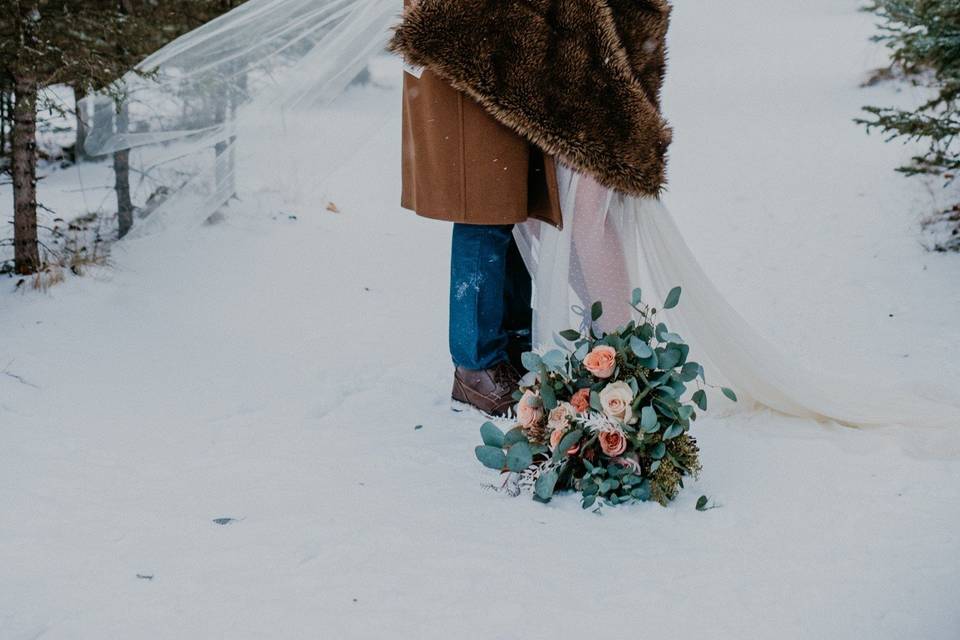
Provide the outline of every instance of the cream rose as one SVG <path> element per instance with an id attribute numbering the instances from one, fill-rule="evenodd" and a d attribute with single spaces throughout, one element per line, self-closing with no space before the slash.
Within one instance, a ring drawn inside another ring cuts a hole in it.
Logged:
<path id="1" fill-rule="evenodd" d="M 633 402 L 634 396 L 632 389 L 625 382 L 619 381 L 608 384 L 599 394 L 600 402 L 602 409 L 607 416 L 613 419 L 618 420 L 626 424 L 632 424 L 635 420 L 633 413 L 631 403 Z"/>
<path id="2" fill-rule="evenodd" d="M 616 430 L 599 432 L 598 438 L 602 451 L 608 456 L 613 457 L 621 455 L 626 451 L 627 445 L 627 439 L 623 432 L 618 429 Z"/>
<path id="3" fill-rule="evenodd" d="M 526 390 L 519 402 L 516 409 L 518 421 L 524 427 L 532 427 L 539 423 L 544 417 L 544 411 L 542 402 L 537 394 L 530 390 Z"/>
<path id="4" fill-rule="evenodd" d="M 598 378 L 604 379 L 612 376 L 616 366 L 616 351 L 613 347 L 602 345 L 594 348 L 584 359 L 583 363 L 589 372 Z"/>
<path id="5" fill-rule="evenodd" d="M 570 421 L 572 417 L 576 412 L 573 406 L 569 403 L 563 402 L 548 413 L 548 426 L 551 431 L 566 431 L 570 426 Z"/>

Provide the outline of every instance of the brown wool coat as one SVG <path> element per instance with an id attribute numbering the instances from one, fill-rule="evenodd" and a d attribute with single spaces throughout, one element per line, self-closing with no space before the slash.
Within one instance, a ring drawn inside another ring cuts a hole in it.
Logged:
<path id="1" fill-rule="evenodd" d="M 425 217 L 469 224 L 517 224 L 532 216 L 561 227 L 561 214 L 553 159 L 488 114 L 475 100 L 455 89 L 428 69 L 418 79 L 408 73 L 404 74 L 402 129 L 402 188 L 401 205 Z"/>
<path id="2" fill-rule="evenodd" d="M 484 184 L 492 157 L 484 153 L 475 162 L 455 162 L 456 152 L 441 146 L 445 142 L 468 144 L 467 156 L 490 140 L 496 145 L 510 137 L 488 123 L 477 105 L 455 93 L 434 97 L 439 77 L 477 102 L 490 115 L 544 151 L 611 188 L 632 195 L 659 196 L 665 184 L 666 153 L 672 132 L 660 113 L 659 95 L 665 66 L 665 41 L 671 8 L 666 0 L 420 0 L 408 8 L 388 47 L 432 73 L 415 85 L 409 79 L 405 107 L 411 112 L 409 129 L 413 166 L 447 167 L 452 173 L 466 171 L 467 187 L 460 192 L 507 187 L 507 183 Z M 433 138 L 441 147 L 420 143 L 440 121 L 443 136 Z M 488 128 L 474 137 L 470 130 L 482 119 Z M 432 108 L 424 109 L 423 94 L 413 90 L 426 88 Z M 515 175 L 508 188 L 522 190 Z M 438 154 L 424 165 L 422 154 Z M 469 178 L 477 176 L 471 188 Z"/>

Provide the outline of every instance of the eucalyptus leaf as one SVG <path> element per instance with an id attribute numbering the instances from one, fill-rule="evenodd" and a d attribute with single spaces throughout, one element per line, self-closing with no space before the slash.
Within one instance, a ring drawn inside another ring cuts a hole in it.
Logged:
<path id="1" fill-rule="evenodd" d="M 651 450 L 650 454 L 651 458 L 657 460 L 662 459 L 666 452 L 666 447 L 664 443 L 660 442 Z"/>
<path id="2" fill-rule="evenodd" d="M 684 430 L 681 424 L 674 424 L 667 428 L 667 429 L 662 436 L 664 440 L 669 440 L 674 438 L 682 434 Z"/>
<path id="3" fill-rule="evenodd" d="M 651 355 L 646 358 L 639 358 L 639 365 L 644 368 L 652 370 L 657 369 L 659 365 L 659 361 L 656 352 L 651 351 Z"/>
<path id="4" fill-rule="evenodd" d="M 602 494 L 607 493 L 614 489 L 619 488 L 620 484 L 618 480 L 611 478 L 607 478 L 600 484 L 599 491 Z"/>
<path id="5" fill-rule="evenodd" d="M 590 397 L 590 407 L 596 411 L 602 411 L 603 409 L 600 399 L 599 392 L 591 390 Z"/>
<path id="6" fill-rule="evenodd" d="M 653 351 L 648 344 L 636 336 L 632 336 L 629 341 L 630 348 L 637 357 L 641 359 L 648 359 L 653 355 Z"/>
<path id="7" fill-rule="evenodd" d="M 643 430 L 648 433 L 652 433 L 659 429 L 659 419 L 655 410 L 652 406 L 644 406 L 641 411 L 641 416 L 640 425 Z"/>
<path id="8" fill-rule="evenodd" d="M 675 398 L 676 394 L 675 390 L 669 386 L 662 386 L 656 389 L 656 393 L 661 394 L 667 396 L 671 398 Z"/>
<path id="9" fill-rule="evenodd" d="M 590 347 L 588 342 L 584 342 L 575 350 L 574 357 L 579 361 L 583 361 L 589 353 Z"/>
<path id="10" fill-rule="evenodd" d="M 635 288 L 632 293 L 631 300 L 631 304 L 635 306 L 639 304 L 642 300 L 642 290 L 639 288 Z"/>
<path id="11" fill-rule="evenodd" d="M 527 441 L 527 438 L 522 428 L 518 426 L 513 428 L 505 434 L 503 441 L 503 447 L 507 448 L 521 441 Z"/>
<path id="12" fill-rule="evenodd" d="M 541 386 L 540 393 L 545 410 L 550 411 L 554 409 L 558 404 L 555 391 L 550 385 L 545 384 Z"/>
<path id="13" fill-rule="evenodd" d="M 553 456 L 554 460 L 561 459 L 567 455 L 567 451 L 580 441 L 583 434 L 582 430 L 577 429 L 566 434 L 561 440 L 554 452 Z"/>
<path id="14" fill-rule="evenodd" d="M 553 496 L 559 476 L 556 470 L 552 470 L 540 475 L 535 484 L 535 495 L 544 501 L 549 501 Z"/>
<path id="15" fill-rule="evenodd" d="M 681 379 L 685 382 L 690 382 L 696 379 L 700 373 L 701 369 L 700 363 L 692 362 L 688 362 L 683 365 L 680 375 Z"/>
<path id="16" fill-rule="evenodd" d="M 603 307 L 602 302 L 598 301 L 594 302 L 591 308 L 591 319 L 595 322 L 602 316 L 603 312 Z"/>
<path id="17" fill-rule="evenodd" d="M 681 295 L 681 287 L 674 287 L 669 293 L 664 303 L 664 309 L 671 309 L 677 306 L 679 302 Z"/>
<path id="18" fill-rule="evenodd" d="M 630 494 L 634 499 L 645 502 L 650 499 L 651 491 L 650 480 L 645 479 L 640 486 L 631 490 Z"/>
<path id="19" fill-rule="evenodd" d="M 649 383 L 652 388 L 656 388 L 670 380 L 670 372 L 666 371 L 650 379 Z"/>
<path id="20" fill-rule="evenodd" d="M 669 332 L 667 326 L 663 323 L 657 323 L 655 330 L 655 336 L 659 342 L 667 342 L 661 337 Z"/>
<path id="21" fill-rule="evenodd" d="M 663 332 L 658 338 L 663 342 L 675 344 L 684 344 L 683 338 L 679 335 L 675 333 L 669 332 Z"/>
<path id="22" fill-rule="evenodd" d="M 686 387 L 681 380 L 677 377 L 678 378 L 671 377 L 671 381 L 669 383 L 669 387 L 672 391 L 675 398 L 679 398 L 683 396 L 686 391 Z"/>
<path id="23" fill-rule="evenodd" d="M 729 399 L 734 402 L 738 401 L 737 397 L 733 390 L 726 387 L 722 387 L 721 390 L 724 395 Z"/>
<path id="24" fill-rule="evenodd" d="M 593 480 L 584 480 L 581 486 L 581 490 L 584 496 L 594 495 L 598 492 L 599 488 L 599 484 Z"/>
<path id="25" fill-rule="evenodd" d="M 565 353 L 557 349 L 554 349 L 543 355 L 541 358 L 542 363 L 550 370 L 557 371 L 563 369 L 566 364 L 567 357 Z"/>
<path id="26" fill-rule="evenodd" d="M 529 444 L 525 441 L 521 441 L 511 446 L 506 456 L 506 465 L 509 470 L 515 472 L 522 472 L 533 463 L 532 452 Z"/>
<path id="27" fill-rule="evenodd" d="M 559 334 L 561 337 L 569 341 L 576 341 L 581 337 L 581 333 L 579 331 L 571 329 L 563 330 Z"/>
<path id="28" fill-rule="evenodd" d="M 504 433 L 491 422 L 485 422 L 480 429 L 482 440 L 485 445 L 502 448 L 504 444 Z"/>
<path id="29" fill-rule="evenodd" d="M 708 497 L 705 495 L 701 495 L 698 499 L 696 503 L 696 507 L 695 507 L 697 511 L 705 511 L 709 501 Z"/>
<path id="30" fill-rule="evenodd" d="M 541 357 L 537 354 L 533 352 L 526 352 L 521 355 L 521 362 L 525 369 L 535 373 L 539 372 L 542 362 Z"/>
<path id="31" fill-rule="evenodd" d="M 682 353 L 677 349 L 672 346 L 663 350 L 659 355 L 659 368 L 666 371 L 672 370 L 674 368 L 682 361 Z"/>
<path id="32" fill-rule="evenodd" d="M 475 448 L 475 453 L 478 460 L 485 466 L 498 471 L 502 471 L 506 464 L 506 455 L 502 449 L 498 447 L 481 445 Z"/>
<path id="33" fill-rule="evenodd" d="M 707 394 L 702 389 L 695 392 L 692 397 L 693 402 L 703 411 L 707 411 Z"/>

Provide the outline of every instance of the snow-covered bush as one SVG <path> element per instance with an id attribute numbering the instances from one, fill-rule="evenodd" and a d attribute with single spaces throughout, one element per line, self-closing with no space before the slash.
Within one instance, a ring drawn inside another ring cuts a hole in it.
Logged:
<path id="1" fill-rule="evenodd" d="M 942 176 L 949 183 L 955 179 L 960 168 L 960 42 L 960 3 L 956 0 L 873 0 L 868 9 L 874 11 L 881 19 L 879 26 L 881 33 L 874 38 L 890 48 L 893 67 L 930 85 L 936 93 L 929 100 L 912 110 L 874 106 L 864 107 L 871 116 L 857 121 L 867 126 L 868 130 L 878 129 L 891 139 L 902 138 L 926 143 L 926 151 L 913 157 L 908 164 L 898 169 L 906 175 L 929 175 Z M 960 222 L 955 221 L 955 229 L 946 244 L 949 248 L 960 249 Z M 960 204 L 944 214 L 960 219 Z"/>

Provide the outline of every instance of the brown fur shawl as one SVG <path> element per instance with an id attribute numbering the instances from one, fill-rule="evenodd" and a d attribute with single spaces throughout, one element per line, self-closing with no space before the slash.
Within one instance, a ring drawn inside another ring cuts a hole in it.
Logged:
<path id="1" fill-rule="evenodd" d="M 659 112 L 659 96 L 665 65 L 665 38 L 671 9 L 665 0 L 422 0 L 407 10 L 388 47 L 414 64 L 426 67 L 478 101 L 493 116 L 566 164 L 590 174 L 606 186 L 634 195 L 659 195 L 665 183 L 665 157 L 672 133 Z"/>

